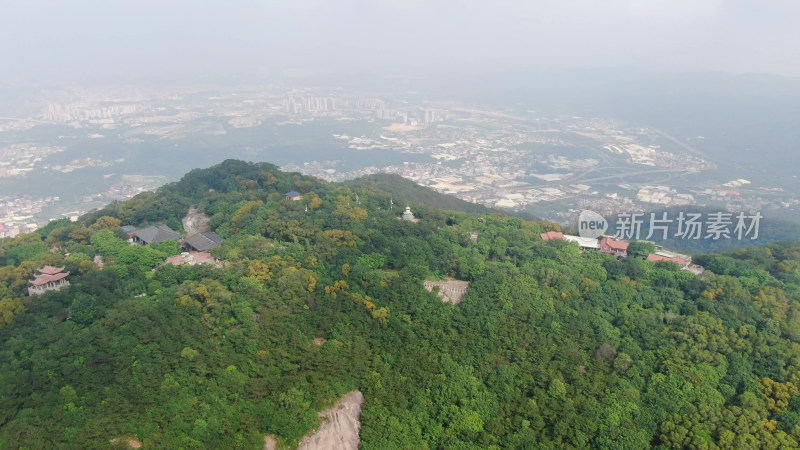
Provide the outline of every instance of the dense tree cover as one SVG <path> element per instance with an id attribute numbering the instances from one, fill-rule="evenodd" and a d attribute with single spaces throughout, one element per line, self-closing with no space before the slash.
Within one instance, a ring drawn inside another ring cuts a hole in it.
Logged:
<path id="1" fill-rule="evenodd" d="M 412 200 L 416 203 L 422 203 L 435 208 L 483 214 L 497 212 L 480 204 L 466 203 L 453 196 L 442 195 L 430 188 L 422 186 L 395 174 L 375 174 L 365 176 L 345 182 L 344 185 L 354 189 L 365 190 L 369 192 L 389 192 L 396 196 L 395 200 L 402 199 Z"/>
<path id="2" fill-rule="evenodd" d="M 655 252 L 656 248 L 654 244 L 650 242 L 644 241 L 630 241 L 628 249 L 628 254 L 633 257 L 642 258 L 647 258 L 651 253 Z"/>
<path id="3" fill-rule="evenodd" d="M 390 209 L 388 191 L 339 185 L 277 171 L 273 165 L 232 162 L 189 173 L 182 181 L 83 217 L 78 223 L 56 222 L 35 233 L 0 242 L 0 420 L 0 447 L 103 447 L 116 438 L 133 437 L 152 447 L 261 448 L 264 435 L 274 434 L 282 445 L 291 446 L 317 425 L 317 412 L 356 387 L 365 394 L 361 435 L 363 448 L 645 448 L 797 448 L 800 434 L 800 244 L 782 244 L 696 258 L 710 269 L 701 277 L 679 270 L 676 264 L 631 258 L 620 260 L 561 241 L 543 242 L 538 234 L 554 226 L 505 216 L 444 211 L 411 202 L 419 224 L 398 220 L 400 208 Z M 228 239 L 213 253 L 225 263 L 219 266 L 176 266 L 159 264 L 177 246 L 131 247 L 125 243 L 118 224 L 178 223 L 191 204 L 210 215 L 212 228 Z M 24 295 L 28 277 L 43 264 L 65 265 L 72 272 L 70 288 L 32 298 Z M 422 280 L 448 276 L 471 281 L 471 289 L 459 306 L 448 305 L 423 288 Z M 282 194 L 297 189 L 305 198 L 293 203 Z M 102 270 L 91 262 L 97 253 L 106 261 Z"/>

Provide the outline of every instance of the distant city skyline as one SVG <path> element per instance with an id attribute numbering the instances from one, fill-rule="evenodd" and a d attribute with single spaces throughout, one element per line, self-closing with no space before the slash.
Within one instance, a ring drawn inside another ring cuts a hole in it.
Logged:
<path id="1" fill-rule="evenodd" d="M 709 206 L 733 212 L 765 211 L 788 218 L 800 219 L 800 187 L 788 147 L 772 148 L 764 137 L 744 142 L 761 149 L 757 157 L 768 161 L 749 160 L 750 149 L 718 145 L 735 125 L 728 125 L 720 136 L 712 119 L 693 131 L 666 122 L 666 128 L 601 116 L 551 115 L 530 110 L 498 108 L 449 100 L 433 101 L 390 92 L 367 95 L 338 88 L 288 85 L 282 83 L 236 84 L 171 87 L 126 86 L 27 90 L 36 92 L 25 98 L 18 117 L 0 117 L 0 238 L 32 231 L 52 219 L 77 216 L 115 200 L 124 200 L 179 178 L 191 169 L 210 166 L 228 159 L 271 162 L 285 171 L 299 172 L 329 181 L 342 181 L 388 172 L 472 203 L 508 209 L 568 224 L 577 212 L 589 208 L 604 215 L 674 207 Z M 781 121 L 779 111 L 770 121 Z"/>
<path id="2" fill-rule="evenodd" d="M 148 76 L 191 77 L 297 73 L 364 72 L 432 75 L 493 68 L 497 70 L 627 66 L 653 70 L 684 71 L 720 71 L 730 73 L 768 73 L 800 77 L 800 29 L 793 24 L 800 15 L 800 3 L 786 0 L 767 0 L 756 3 L 739 0 L 582 0 L 526 2 L 512 1 L 481 2 L 473 0 L 460 2 L 416 0 L 344 1 L 202 2 L 149 0 L 109 2 L 89 1 L 64 2 L 33 0 L 22 2 L 4 1 L 0 18 L 0 47 L 5 63 L 0 75 L 1 83 L 81 81 L 109 77 L 135 78 Z"/>

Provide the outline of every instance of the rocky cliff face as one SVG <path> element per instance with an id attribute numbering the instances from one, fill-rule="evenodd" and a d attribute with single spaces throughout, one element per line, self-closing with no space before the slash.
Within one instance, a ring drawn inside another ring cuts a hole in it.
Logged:
<path id="1" fill-rule="evenodd" d="M 325 420 L 319 430 L 303 439 L 298 450 L 357 450 L 360 442 L 359 434 L 360 430 L 360 416 L 364 400 L 363 394 L 357 390 L 347 394 L 332 408 L 318 413 Z"/>
<path id="2" fill-rule="evenodd" d="M 195 206 L 191 206 L 188 211 L 186 216 L 182 220 L 182 224 L 187 235 L 191 235 L 200 232 L 209 231 L 209 217 L 200 211 Z"/>

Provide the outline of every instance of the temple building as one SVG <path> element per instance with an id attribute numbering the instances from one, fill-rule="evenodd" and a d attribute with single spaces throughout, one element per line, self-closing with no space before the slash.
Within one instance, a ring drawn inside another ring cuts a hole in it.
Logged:
<path id="1" fill-rule="evenodd" d="M 34 275 L 34 280 L 29 280 L 28 294 L 31 296 L 40 295 L 48 291 L 52 291 L 59 290 L 64 287 L 69 286 L 70 283 L 66 279 L 70 272 L 63 272 L 64 268 L 63 267 L 59 268 L 50 266 L 46 266 L 37 270 L 39 273 Z"/>
<path id="2" fill-rule="evenodd" d="M 683 269 L 688 268 L 692 262 L 692 257 L 688 255 L 667 251 L 662 249 L 648 255 L 647 260 L 652 262 L 663 261 L 667 261 L 674 262 L 679 265 Z"/>
<path id="3" fill-rule="evenodd" d="M 167 240 L 173 240 L 177 241 L 181 239 L 181 235 L 165 225 L 155 225 L 144 228 L 135 230 L 129 233 L 131 242 L 142 245 L 155 244 L 161 243 Z"/>
<path id="4" fill-rule="evenodd" d="M 600 251 L 606 253 L 610 254 L 619 258 L 627 257 L 628 253 L 628 249 L 629 243 L 624 241 L 619 241 L 611 237 L 607 236 L 600 239 Z"/>
<path id="5" fill-rule="evenodd" d="M 182 245 L 185 248 L 189 251 L 198 252 L 206 252 L 221 245 L 224 240 L 222 237 L 212 232 L 200 232 L 189 236 L 185 239 Z"/>
<path id="6" fill-rule="evenodd" d="M 420 219 L 416 219 L 411 211 L 409 206 L 408 205 L 402 215 L 402 219 L 407 221 L 418 222 L 419 220 Z"/>
<path id="7" fill-rule="evenodd" d="M 549 231 L 545 233 L 543 233 L 540 235 L 542 239 L 546 241 L 553 240 L 566 240 L 565 236 L 562 232 L 554 231 Z"/>
<path id="8" fill-rule="evenodd" d="M 285 194 L 285 198 L 291 201 L 298 201 L 303 199 L 302 195 L 298 192 L 296 191 L 290 191 Z"/>

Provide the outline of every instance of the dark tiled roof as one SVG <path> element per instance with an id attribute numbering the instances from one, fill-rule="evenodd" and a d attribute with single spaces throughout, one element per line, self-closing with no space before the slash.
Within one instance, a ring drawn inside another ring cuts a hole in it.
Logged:
<path id="1" fill-rule="evenodd" d="M 133 231 L 134 236 L 138 237 L 142 241 L 148 244 L 153 243 L 160 243 L 170 239 L 175 240 L 180 240 L 181 235 L 165 225 L 156 225 Z"/>
<path id="2" fill-rule="evenodd" d="M 299 192 L 295 191 L 290 191 L 285 194 L 286 197 L 297 197 L 302 195 Z"/>
<path id="3" fill-rule="evenodd" d="M 208 251 L 220 245 L 224 240 L 222 237 L 212 232 L 201 232 L 190 236 L 185 239 L 184 244 L 193 248 L 199 251 Z"/>

